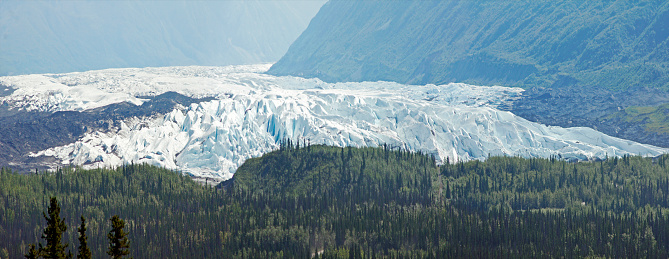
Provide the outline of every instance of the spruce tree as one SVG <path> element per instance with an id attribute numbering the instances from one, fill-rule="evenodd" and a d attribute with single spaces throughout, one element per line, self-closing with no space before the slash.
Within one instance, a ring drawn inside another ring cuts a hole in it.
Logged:
<path id="1" fill-rule="evenodd" d="M 68 245 L 62 243 L 62 235 L 68 229 L 63 219 L 60 218 L 60 207 L 56 197 L 52 197 L 50 200 L 50 205 L 48 209 L 48 215 L 43 212 L 43 216 L 47 222 L 47 226 L 44 231 L 42 238 L 46 240 L 46 246 L 44 247 L 39 243 L 39 254 L 45 258 L 51 259 L 70 258 L 72 257 L 71 253 L 65 251 Z"/>
<path id="2" fill-rule="evenodd" d="M 30 244 L 29 247 L 30 247 L 28 253 L 23 256 L 28 259 L 36 259 L 40 257 L 39 252 L 36 248 L 35 244 Z"/>
<path id="3" fill-rule="evenodd" d="M 91 252 L 87 244 L 86 228 L 85 219 L 82 215 L 81 217 L 81 224 L 79 228 L 78 227 L 79 236 L 78 241 L 79 239 L 79 245 L 77 257 L 79 259 L 89 259 L 93 256 L 91 256 Z"/>
<path id="4" fill-rule="evenodd" d="M 109 247 L 107 253 L 109 255 L 114 259 L 121 258 L 129 254 L 129 242 L 127 236 L 128 233 L 124 231 L 125 223 L 118 215 L 114 215 L 110 220 L 111 221 L 112 229 L 108 234 L 108 238 L 110 242 Z"/>

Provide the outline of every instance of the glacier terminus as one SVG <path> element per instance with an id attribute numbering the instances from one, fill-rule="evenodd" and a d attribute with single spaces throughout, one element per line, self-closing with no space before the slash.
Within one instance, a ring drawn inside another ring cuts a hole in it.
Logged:
<path id="1" fill-rule="evenodd" d="M 209 179 L 211 184 L 229 179 L 243 162 L 278 148 L 281 141 L 288 139 L 302 143 L 360 147 L 383 145 L 431 154 L 439 163 L 484 159 L 489 156 L 549 157 L 556 156 L 569 160 L 603 159 L 608 156 L 635 155 L 655 156 L 666 153 L 666 149 L 609 136 L 589 128 L 560 128 L 531 122 L 499 108 L 510 104 L 523 93 L 523 89 L 498 86 L 478 86 L 456 83 L 441 85 L 406 85 L 392 82 L 326 83 L 320 80 L 288 76 L 280 77 L 264 74 L 271 64 L 216 67 L 201 66 L 112 69 L 62 74 L 40 74 L 0 77 L 0 84 L 12 88 L 12 93 L 0 98 L 0 103 L 16 109 L 44 111 L 83 111 L 118 102 L 129 102 L 138 106 L 145 100 L 141 97 L 173 92 L 192 97 L 211 97 L 206 101 L 178 107 L 168 113 L 147 117 L 125 119 L 116 130 L 88 132 L 76 142 L 32 153 L 29 156 L 52 156 L 58 161 L 52 167 L 73 165 L 85 168 L 113 167 L 128 163 L 150 163 L 186 173 L 198 179 Z"/>

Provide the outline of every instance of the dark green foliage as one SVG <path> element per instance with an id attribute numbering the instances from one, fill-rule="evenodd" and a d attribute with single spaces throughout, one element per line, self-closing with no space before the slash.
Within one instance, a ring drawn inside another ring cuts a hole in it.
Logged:
<path id="1" fill-rule="evenodd" d="M 81 224 L 79 228 L 78 229 L 79 236 L 78 241 L 79 239 L 79 245 L 77 257 L 79 259 L 90 259 L 92 255 L 89 247 L 87 242 L 88 238 L 86 235 L 86 226 L 85 219 L 82 215 L 81 218 Z"/>
<path id="2" fill-rule="evenodd" d="M 37 241 L 44 226 L 40 213 L 48 207 L 49 196 L 57 196 L 61 207 L 61 214 L 67 225 L 78 226 L 81 214 L 86 218 L 88 245 L 94 258 L 107 258 L 109 219 L 114 215 L 118 215 L 126 221 L 125 229 L 130 235 L 132 246 L 142 249 L 130 249 L 130 256 L 137 258 L 162 258 L 180 254 L 188 254 L 194 257 L 216 257 L 212 255 L 220 250 L 215 249 L 210 253 L 204 246 L 215 246 L 220 243 L 213 238 L 219 232 L 207 230 L 215 220 L 222 220 L 217 208 L 222 201 L 216 201 L 222 194 L 193 182 L 190 178 L 168 170 L 146 165 L 129 165 L 115 169 L 84 170 L 74 169 L 60 169 L 57 173 L 22 175 L 13 173 L 5 169 L 0 170 L 0 244 L 13 244 L 9 247 L 10 258 L 17 258 L 28 251 L 28 244 Z M 78 235 L 77 231 L 67 231 L 63 237 L 63 242 L 69 244 L 78 244 Z M 173 248 L 169 245 L 169 241 L 177 243 Z M 196 242 L 201 236 L 209 238 Z M 188 225 L 182 225 L 183 221 L 193 223 Z"/>
<path id="3" fill-rule="evenodd" d="M 48 208 L 48 215 L 43 212 L 43 216 L 47 223 L 47 225 L 42 236 L 42 237 L 46 242 L 46 246 L 43 247 L 42 244 L 39 244 L 39 254 L 45 258 L 53 259 L 72 258 L 71 253 L 66 253 L 66 249 L 68 245 L 63 243 L 63 235 L 67 229 L 67 225 L 65 224 L 65 220 L 60 217 L 61 208 L 56 197 L 51 197 L 50 201 L 50 205 Z M 32 253 L 32 246 L 31 248 L 29 253 Z"/>
<path id="4" fill-rule="evenodd" d="M 28 253 L 25 254 L 25 258 L 30 259 L 35 259 L 39 258 L 40 254 L 39 251 L 34 244 L 30 244 L 29 246 Z"/>
<path id="5" fill-rule="evenodd" d="M 450 182 L 454 199 L 465 200 L 471 205 L 486 209 L 502 205 L 509 206 L 512 210 L 558 209 L 577 209 L 585 207 L 593 207 L 598 210 L 619 213 L 636 211 L 640 213 L 651 208 L 664 215 L 669 205 L 669 171 L 665 165 L 666 155 L 654 160 L 647 158 L 625 156 L 605 161 L 582 163 L 570 163 L 554 159 L 529 159 L 502 157 L 493 157 L 484 162 L 475 161 L 441 166 L 443 180 Z"/>
<path id="6" fill-rule="evenodd" d="M 109 245 L 107 252 L 108 255 L 115 259 L 123 258 L 130 253 L 129 250 L 130 245 L 127 237 L 128 233 L 124 231 L 125 226 L 125 222 L 122 218 L 121 220 L 118 215 L 115 215 L 110 218 L 112 230 L 108 233 Z"/>
<path id="7" fill-rule="evenodd" d="M 433 159 L 427 156 L 404 151 L 391 151 L 389 147 L 383 148 L 336 148 L 324 146 L 310 146 L 303 148 L 295 148 L 286 145 L 276 152 L 269 153 L 261 158 L 251 158 L 239 168 L 234 179 L 234 192 L 251 192 L 262 195 L 287 195 L 293 197 L 298 197 L 310 195 L 314 193 L 340 193 L 344 194 L 365 193 L 365 199 L 395 200 L 402 201 L 406 199 L 422 199 L 425 203 L 430 201 L 429 193 L 433 181 L 438 171 Z"/>
<path id="8" fill-rule="evenodd" d="M 188 178 L 169 171 L 146 165 L 130 165 L 113 170 L 69 171 L 48 175 L 20 175 L 0 170 L 0 244 L 12 244 L 20 250 L 10 250 L 10 258 L 20 257 L 29 248 L 23 244 L 36 241 L 35 228 L 39 230 L 40 220 L 31 215 L 46 205 L 38 197 L 57 195 L 61 201 L 62 213 L 66 215 L 86 215 L 91 251 L 95 257 L 103 257 L 108 244 L 106 219 L 117 214 L 124 218 L 133 242 L 129 255 L 138 258 L 307 258 L 318 253 L 320 258 L 495 258 L 580 257 L 595 256 L 616 258 L 667 257 L 669 249 L 669 180 L 668 155 L 657 158 L 625 157 L 598 162 L 569 163 L 555 159 L 530 159 L 503 157 L 437 167 L 429 156 L 386 148 L 344 148 L 285 144 L 279 150 L 245 163 L 223 190 L 200 186 Z M 75 236 L 65 234 L 71 245 Z"/>

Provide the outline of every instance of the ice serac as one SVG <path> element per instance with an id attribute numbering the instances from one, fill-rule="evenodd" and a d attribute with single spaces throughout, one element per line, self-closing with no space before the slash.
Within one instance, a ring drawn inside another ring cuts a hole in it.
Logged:
<path id="1" fill-rule="evenodd" d="M 221 180 L 229 178 L 244 161 L 276 149 L 281 141 L 288 138 L 303 143 L 361 147 L 387 144 L 392 147 L 424 152 L 434 155 L 439 162 L 484 159 L 491 155 L 538 157 L 559 156 L 566 159 L 582 160 L 629 154 L 657 156 L 668 150 L 608 136 L 589 128 L 559 128 L 533 123 L 497 108 L 508 104 L 523 93 L 521 89 L 496 86 L 487 87 L 462 84 L 432 85 L 404 85 L 390 82 L 328 83 L 319 80 L 294 77 L 277 77 L 261 73 L 270 66 L 209 67 L 175 67 L 140 69 L 116 69 L 79 73 L 0 77 L 0 82 L 15 89 L 11 95 L 0 97 L 0 101 L 13 107 L 43 110 L 79 110 L 100 105 L 106 98 L 94 98 L 88 104 L 82 100 L 91 98 L 69 89 L 85 88 L 100 95 L 117 96 L 122 92 L 128 102 L 142 96 L 174 91 L 193 97 L 213 96 L 217 99 L 178 108 L 164 115 L 126 120 L 116 132 L 91 132 L 75 143 L 37 152 L 33 156 L 52 156 L 67 164 L 95 167 L 117 166 L 126 163 L 149 163 L 185 172 L 195 176 Z M 64 98 L 47 98 L 48 102 L 26 105 L 23 101 L 35 95 L 44 96 L 58 95 Z M 44 79 L 53 85 L 45 84 L 34 84 Z"/>

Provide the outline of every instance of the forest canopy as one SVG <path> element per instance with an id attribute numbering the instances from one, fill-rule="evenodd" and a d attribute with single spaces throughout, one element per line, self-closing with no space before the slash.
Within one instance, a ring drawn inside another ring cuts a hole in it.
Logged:
<path id="1" fill-rule="evenodd" d="M 384 257 L 437 258 L 452 257 L 667 257 L 669 249 L 669 215 L 668 207 L 669 182 L 668 155 L 657 158 L 631 157 L 613 158 L 595 162 L 570 163 L 556 159 L 529 159 L 514 157 L 493 157 L 483 162 L 475 161 L 437 166 L 431 156 L 387 148 L 350 148 L 282 145 L 281 149 L 248 161 L 239 168 L 234 178 L 215 188 L 201 185 L 179 173 L 143 164 L 123 166 L 115 169 L 86 170 L 67 168 L 50 173 L 24 175 L 0 169 L 0 257 L 19 258 L 28 251 L 28 244 L 38 242 L 44 229 L 43 213 L 48 206 L 50 197 L 59 197 L 61 216 L 68 228 L 63 237 L 63 243 L 78 244 L 76 231 L 81 215 L 86 218 L 88 244 L 94 257 L 106 257 L 108 219 L 114 214 L 126 220 L 125 228 L 131 241 L 130 257 L 139 258 L 172 257 L 226 258 L 293 257 L 357 258 Z"/>

